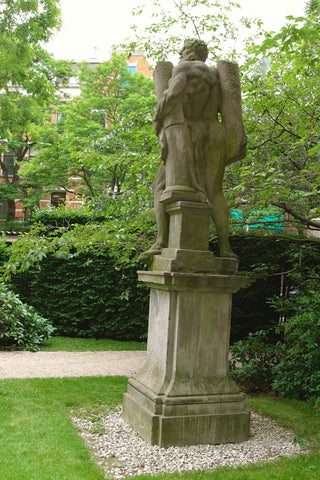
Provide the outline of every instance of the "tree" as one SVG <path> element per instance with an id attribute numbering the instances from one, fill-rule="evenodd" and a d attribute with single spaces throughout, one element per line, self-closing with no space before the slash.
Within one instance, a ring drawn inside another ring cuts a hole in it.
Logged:
<path id="1" fill-rule="evenodd" d="M 320 228 L 320 222 L 312 219 L 319 214 L 320 198 L 319 193 L 320 168 L 319 164 L 320 146 L 320 94 L 319 85 L 320 63 L 319 59 L 320 31 L 318 22 L 314 17 L 296 18 L 288 17 L 288 23 L 276 34 L 268 34 L 260 46 L 252 44 L 248 51 L 247 62 L 242 68 L 243 100 L 246 130 L 248 137 L 248 156 L 240 164 L 236 164 L 228 171 L 226 182 L 230 195 L 230 201 L 245 211 L 275 207 L 291 218 L 294 224 L 302 229 L 311 226 Z"/>
<path id="2" fill-rule="evenodd" d="M 158 149 L 156 136 L 153 132 L 151 119 L 156 102 L 152 80 L 139 73 L 132 74 L 128 71 L 125 55 L 114 54 L 110 61 L 103 62 L 93 68 L 87 63 L 81 64 L 78 72 L 81 88 L 81 95 L 58 106 L 64 115 L 59 124 L 47 126 L 47 137 L 43 139 L 40 154 L 33 159 L 25 170 L 25 174 L 29 179 L 34 178 L 36 172 L 40 173 L 41 183 L 50 188 L 62 187 L 69 190 L 77 186 L 77 193 L 88 199 L 94 200 L 119 196 L 125 189 L 133 190 L 142 179 L 145 164 L 151 165 L 156 157 L 153 152 Z M 76 181 L 71 180 L 76 177 Z"/>
<path id="3" fill-rule="evenodd" d="M 307 15 L 311 15 L 318 16 L 320 15 L 320 4 L 319 0 L 309 0 L 306 5 L 306 6 L 305 10 Z"/>
<path id="4" fill-rule="evenodd" d="M 36 145 L 39 135 L 39 127 L 45 124 L 48 119 L 47 114 L 48 105 L 54 101 L 54 95 L 56 87 L 55 79 L 57 75 L 64 74 L 68 62 L 55 62 L 41 46 L 41 42 L 45 42 L 60 25 L 60 11 L 58 7 L 59 0 L 41 0 L 28 2 L 21 0 L 3 0 L 0 6 L 0 147 L 0 153 L 10 150 L 14 155 L 14 164 L 9 168 L 5 161 L 1 160 L 0 164 L 3 174 L 4 182 L 0 190 L 0 196 L 8 201 L 8 219 L 14 219 L 15 213 L 15 199 L 19 194 L 19 169 L 27 158 L 28 152 Z"/>
<path id="5" fill-rule="evenodd" d="M 166 60 L 179 52 L 185 38 L 197 38 L 207 42 L 211 55 L 214 59 L 225 58 L 233 58 L 241 42 L 241 35 L 237 24 L 230 19 L 231 14 L 236 17 L 237 12 L 240 8 L 239 4 L 230 0 L 223 2 L 215 0 L 169 0 L 164 7 L 161 0 L 151 0 L 152 7 L 150 21 L 146 20 L 146 12 L 143 6 L 137 6 L 131 13 L 138 19 L 143 12 L 143 29 L 133 24 L 133 38 L 129 44 L 124 44 L 123 48 L 134 50 L 138 47 L 143 48 L 148 58 L 155 61 Z M 261 21 L 241 17 L 239 12 L 237 19 L 239 25 L 250 28 L 256 24 L 261 29 Z"/>
<path id="6" fill-rule="evenodd" d="M 6 88 L 9 84 L 13 87 L 18 87 L 22 85 L 28 91 L 27 84 L 30 88 L 32 82 L 29 81 L 27 69 L 32 65 L 33 60 L 37 58 L 38 48 L 41 42 L 46 42 L 60 25 L 60 17 L 59 0 L 35 0 L 31 1 L 19 0 L 2 0 L 0 6 L 0 63 L 1 67 L 0 84 L 0 88 Z"/>

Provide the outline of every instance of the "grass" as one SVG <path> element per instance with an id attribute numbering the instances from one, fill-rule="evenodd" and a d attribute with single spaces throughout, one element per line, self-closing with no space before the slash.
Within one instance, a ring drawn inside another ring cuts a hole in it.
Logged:
<path id="1" fill-rule="evenodd" d="M 104 403 L 112 405 L 121 402 L 122 394 L 126 385 L 126 378 L 120 377 L 114 377 L 100 378 L 83 378 L 7 380 L 1 380 L 0 386 L 0 480 L 100 480 L 104 478 L 102 472 L 92 461 L 89 453 L 71 422 L 69 418 L 70 408 Z"/>
<path id="2" fill-rule="evenodd" d="M 42 379 L 13 379 L 0 381 L 0 480 L 103 480 L 103 472 L 90 458 L 90 454 L 72 424 L 69 417 L 71 408 L 85 408 L 88 412 L 97 410 L 99 405 L 115 405 L 121 403 L 123 393 L 126 389 L 127 378 L 122 377 L 92 377 L 88 378 Z M 290 427 L 300 442 L 309 443 L 312 452 L 293 458 L 282 458 L 270 464 L 259 464 L 233 468 L 219 468 L 213 471 L 190 472 L 181 474 L 165 474 L 153 476 L 147 475 L 135 478 L 139 479 L 162 480 L 167 479 L 178 480 L 318 480 L 320 476 L 320 416 L 312 406 L 298 401 L 273 399 L 264 397 L 248 397 L 249 408 L 274 418 L 282 425 Z"/>
<path id="3" fill-rule="evenodd" d="M 115 351 L 125 351 L 146 350 L 146 342 L 120 341 L 105 339 L 81 338 L 73 338 L 56 336 L 49 339 L 41 346 L 41 351 L 106 351 L 110 350 Z"/>

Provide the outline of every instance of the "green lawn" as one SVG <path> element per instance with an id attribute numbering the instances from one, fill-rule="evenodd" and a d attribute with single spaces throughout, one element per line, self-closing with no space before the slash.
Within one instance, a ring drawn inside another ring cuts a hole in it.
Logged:
<path id="1" fill-rule="evenodd" d="M 58 337 L 52 337 L 41 346 L 41 351 L 109 351 L 107 350 L 120 351 L 146 350 L 146 342 L 120 341 L 106 339 L 78 338 L 61 337 L 57 336 Z"/>
<path id="2" fill-rule="evenodd" d="M 122 395 L 126 388 L 127 379 L 123 377 L 92 377 L 88 378 L 42 379 L 13 379 L 0 381 L 0 480 L 103 480 L 102 470 L 90 459 L 89 453 L 69 418 L 71 408 L 83 407 L 90 411 L 94 411 L 98 405 L 113 405 L 121 403 Z M 264 397 L 248 397 L 248 404 L 250 408 L 276 419 L 279 423 L 292 429 L 298 441 L 309 444 L 312 452 L 293 458 L 279 460 L 270 464 L 262 464 L 236 468 L 222 468 L 209 472 L 199 472 L 180 474 L 134 477 L 155 480 L 165 479 L 206 480 L 320 480 L 320 416 L 312 406 L 297 401 L 273 399 Z"/>

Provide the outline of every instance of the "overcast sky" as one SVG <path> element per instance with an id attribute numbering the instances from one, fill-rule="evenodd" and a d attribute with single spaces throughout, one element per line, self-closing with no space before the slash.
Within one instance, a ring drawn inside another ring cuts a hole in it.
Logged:
<path id="1" fill-rule="evenodd" d="M 122 42 L 130 35 L 130 27 L 136 20 L 131 14 L 132 7 L 151 0 L 61 0 L 62 18 L 63 25 L 61 29 L 49 43 L 46 48 L 58 59 L 87 60 L 92 57 L 101 60 L 108 60 L 112 45 Z M 238 0 L 242 7 L 242 16 L 256 17 L 262 19 L 267 30 L 276 30 L 284 24 L 286 15 L 300 16 L 304 14 L 305 0 Z M 163 0 L 164 4 L 173 0 Z"/>

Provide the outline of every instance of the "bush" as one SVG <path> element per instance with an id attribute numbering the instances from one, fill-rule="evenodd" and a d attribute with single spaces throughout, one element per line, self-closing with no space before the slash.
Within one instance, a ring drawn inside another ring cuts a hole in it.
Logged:
<path id="1" fill-rule="evenodd" d="M 106 252 L 97 256 L 92 252 L 80 254 L 69 258 L 58 258 L 53 254 L 40 262 L 39 269 L 30 270 L 26 273 L 15 275 L 13 279 L 13 289 L 20 293 L 22 299 L 33 305 L 40 314 L 49 316 L 50 320 L 56 328 L 56 334 L 64 336 L 106 338 L 121 340 L 140 340 L 145 337 L 147 330 L 149 290 L 142 284 L 137 282 L 136 268 L 129 265 L 116 267 L 113 258 Z"/>
<path id="2" fill-rule="evenodd" d="M 14 290 L 22 299 L 35 307 L 40 314 L 48 315 L 60 335 L 84 337 L 104 337 L 120 340 L 138 340 L 145 339 L 147 329 L 149 289 L 137 282 L 137 269 L 145 268 L 137 259 L 139 252 L 147 248 L 152 242 L 154 234 L 154 222 L 144 215 L 135 218 L 124 227 L 120 221 L 114 220 L 99 224 L 74 225 L 60 228 L 44 226 L 40 223 L 32 227 L 28 235 L 19 238 L 12 246 L 10 260 L 4 265 L 4 278 L 11 283 Z"/>
<path id="3" fill-rule="evenodd" d="M 318 241 L 302 237 L 250 234 L 251 235 L 239 234 L 230 237 L 230 243 L 233 251 L 239 255 L 240 261 L 240 272 L 247 274 L 252 281 L 248 288 L 242 289 L 233 296 L 231 327 L 231 343 L 246 338 L 249 333 L 268 329 L 278 322 L 279 314 L 268 301 L 271 297 L 280 296 L 282 272 L 292 272 L 287 275 L 282 275 L 293 285 L 301 291 L 308 277 L 320 274 L 320 245 Z M 212 241 L 211 248 L 217 250 Z"/>
<path id="4" fill-rule="evenodd" d="M 292 317 L 287 319 L 283 325 L 284 333 L 284 341 L 282 347 L 281 357 L 278 363 L 273 370 L 273 390 L 280 395 L 300 399 L 309 399 L 313 398 L 320 401 L 320 318 L 319 310 L 320 300 L 320 293 L 316 290 L 310 290 L 307 295 L 302 295 L 295 300 L 296 308 L 297 313 Z"/>
<path id="5" fill-rule="evenodd" d="M 4 279 L 12 281 L 14 290 L 21 296 L 22 300 L 32 305 L 44 316 L 50 311 L 50 317 L 61 335 L 107 337 L 117 339 L 138 340 L 146 335 L 147 326 L 149 289 L 138 283 L 136 270 L 146 268 L 137 261 L 139 253 L 150 247 L 156 237 L 154 215 L 150 212 L 119 219 L 115 218 L 99 224 L 71 225 L 60 228 L 54 226 L 52 222 L 45 226 L 38 224 L 32 227 L 27 235 L 20 237 L 12 246 L 10 260 L 4 265 Z M 240 270 L 253 280 L 249 288 L 242 289 L 234 295 L 231 324 L 231 342 L 245 338 L 250 333 L 268 328 L 278 322 L 279 314 L 267 303 L 267 299 L 280 293 L 281 272 L 292 270 L 296 268 L 303 269 L 308 265 L 320 265 L 316 260 L 319 256 L 320 246 L 306 239 L 251 235 L 237 235 L 230 238 L 233 249 L 240 257 Z M 211 248 L 216 251 L 215 242 L 211 241 Z"/>
<path id="6" fill-rule="evenodd" d="M 320 320 L 319 315 L 320 293 L 316 290 L 310 290 L 294 300 L 295 305 L 291 307 L 295 312 L 294 316 L 288 318 L 281 324 L 267 331 L 262 331 L 251 334 L 245 340 L 235 343 L 231 348 L 232 355 L 231 368 L 231 376 L 248 391 L 273 391 L 281 396 L 305 400 L 314 400 L 320 403 Z"/>
<path id="7" fill-rule="evenodd" d="M 50 336 L 54 329 L 47 320 L 43 318 L 31 307 L 21 302 L 17 295 L 9 291 L 5 285 L 0 282 L 0 350 L 28 350 L 35 351 L 39 350 L 39 345 Z"/>
<path id="8" fill-rule="evenodd" d="M 97 223 L 106 221 L 106 217 L 103 215 L 96 215 L 92 213 L 78 209 L 71 210 L 61 206 L 62 207 L 51 209 L 41 209 L 35 212 L 32 216 L 32 222 L 37 223 L 41 223 L 42 225 L 54 227 L 69 227 L 76 224 L 81 225 L 85 225 L 90 223 L 94 221 Z"/>
<path id="9" fill-rule="evenodd" d="M 10 255 L 10 247 L 9 247 L 4 239 L 0 241 L 0 265 L 1 265 L 6 261 L 9 259 Z"/>
<path id="10" fill-rule="evenodd" d="M 272 390 L 273 379 L 273 369 L 279 363 L 280 355 L 279 343 L 274 344 L 269 340 L 273 335 L 273 329 L 267 330 L 262 330 L 248 335 L 247 339 L 236 342 L 230 349 L 231 353 L 231 359 L 230 363 L 231 371 L 231 375 L 235 381 L 239 384 L 248 392 L 268 392 Z"/>
<path id="11" fill-rule="evenodd" d="M 243 274 L 247 274 L 251 280 L 250 284 L 247 288 L 239 290 L 232 299 L 231 336 L 230 340 L 231 344 L 245 338 L 251 333 L 267 329 L 277 322 L 278 318 L 277 312 L 267 303 L 267 299 L 279 294 L 280 290 L 280 275 L 275 274 L 292 269 L 292 262 L 290 258 L 290 251 L 295 240 L 288 238 L 281 238 L 274 236 L 268 236 L 256 234 L 238 234 L 230 236 L 230 243 L 233 250 L 239 257 L 240 261 L 239 269 Z M 217 251 L 217 245 L 212 240 L 211 247 L 212 251 Z"/>

